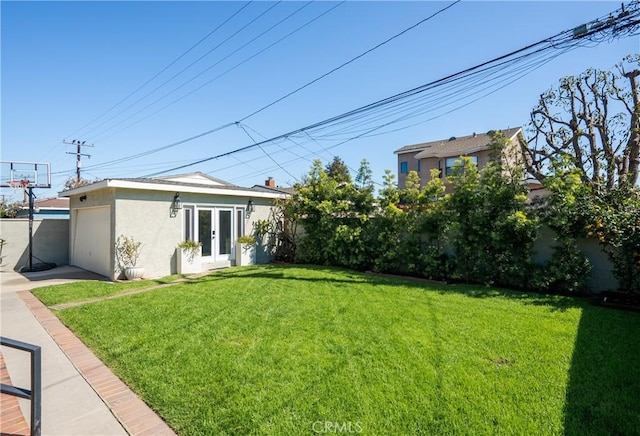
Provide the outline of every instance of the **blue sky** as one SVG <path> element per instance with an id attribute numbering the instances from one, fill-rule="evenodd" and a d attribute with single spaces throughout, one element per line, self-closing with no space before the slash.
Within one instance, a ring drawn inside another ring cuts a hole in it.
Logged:
<path id="1" fill-rule="evenodd" d="M 186 139 L 222 125 L 239 120 L 438 11 L 453 2 L 280 2 L 252 2 L 238 13 L 244 2 L 2 2 L 1 7 L 2 160 L 51 162 L 54 189 L 36 191 L 39 198 L 54 196 L 75 172 L 74 149 L 61 141 L 79 139 L 96 145 L 85 149 L 83 176 L 89 179 L 140 177 L 240 148 L 308 125 L 432 81 L 483 62 L 607 14 L 620 6 L 619 2 L 461 2 L 391 42 L 277 104 L 243 121 L 244 129 L 234 126 L 135 160 L 127 157 Z M 638 36 L 575 49 L 529 71 L 522 78 L 474 102 L 478 95 L 441 108 L 435 105 L 430 112 L 338 146 L 355 132 L 330 130 L 300 135 L 173 172 L 200 171 L 245 187 L 260 184 L 270 175 L 282 186 L 292 184 L 308 171 L 314 157 L 329 161 L 334 153 L 355 169 L 364 157 L 370 161 L 376 181 L 380 182 L 385 169 L 397 170 L 394 150 L 404 145 L 524 125 L 541 92 L 558 83 L 559 77 L 579 73 L 589 67 L 610 69 L 626 55 L 640 51 Z M 238 11 L 237 15 L 143 88 L 100 118 L 99 117 L 142 85 Z M 277 41 L 325 12 L 322 16 L 282 41 Z M 123 157 L 125 161 L 100 166 Z M 380 125 L 392 119 L 380 117 Z"/>

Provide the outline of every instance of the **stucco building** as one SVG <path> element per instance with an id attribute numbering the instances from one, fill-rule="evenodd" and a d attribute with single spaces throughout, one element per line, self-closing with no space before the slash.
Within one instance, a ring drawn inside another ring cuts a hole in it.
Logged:
<path id="1" fill-rule="evenodd" d="M 201 173 L 193 173 L 182 175 L 149 179 L 142 178 L 108 179 L 60 193 L 62 197 L 70 197 L 69 264 L 115 279 L 121 278 L 121 272 L 116 259 L 115 244 L 121 234 L 143 243 L 138 265 L 146 269 L 145 277 L 158 277 L 177 273 L 176 247 L 181 241 L 192 240 L 202 243 L 202 262 L 204 268 L 231 265 L 234 261 L 234 250 L 238 236 L 252 234 L 254 223 L 261 219 L 268 219 L 275 199 L 284 197 L 283 193 L 240 187 Z M 267 248 L 258 245 L 256 262 L 266 262 L 271 258 Z"/>
<path id="2" fill-rule="evenodd" d="M 438 169 L 445 185 L 449 189 L 447 178 L 451 173 L 456 162 L 462 156 L 469 156 L 481 170 L 489 161 L 489 147 L 492 131 L 485 133 L 474 133 L 470 135 L 404 146 L 394 152 L 397 156 L 398 185 L 401 189 L 405 186 L 407 174 L 411 171 L 417 171 L 420 178 L 421 185 L 425 185 L 431 178 L 431 170 Z M 508 140 L 508 144 L 503 153 L 503 159 L 506 164 L 513 167 L 524 163 L 521 146 L 525 141 L 521 127 L 500 130 Z"/>

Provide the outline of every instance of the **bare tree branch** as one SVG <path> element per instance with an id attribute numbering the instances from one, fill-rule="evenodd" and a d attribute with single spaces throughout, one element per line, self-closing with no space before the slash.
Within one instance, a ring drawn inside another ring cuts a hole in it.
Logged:
<path id="1" fill-rule="evenodd" d="M 549 90 L 541 95 L 537 105 L 531 112 L 529 128 L 532 132 L 532 138 L 523 150 L 528 172 L 542 182 L 551 161 L 568 157 L 572 166 L 579 170 L 584 183 L 594 185 L 603 183 L 608 191 L 616 187 L 633 186 L 637 183 L 640 166 L 640 100 L 637 80 L 640 70 L 636 69 L 628 73 L 621 69 L 619 75 L 611 72 L 589 69 L 578 76 L 570 76 L 560 79 L 558 88 Z M 624 61 L 640 66 L 640 57 L 630 58 Z"/>

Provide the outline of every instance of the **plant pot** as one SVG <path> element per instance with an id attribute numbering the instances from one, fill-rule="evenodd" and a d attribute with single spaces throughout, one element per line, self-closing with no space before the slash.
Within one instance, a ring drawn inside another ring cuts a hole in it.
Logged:
<path id="1" fill-rule="evenodd" d="M 125 277 L 129 280 L 133 280 L 140 279 L 144 276 L 145 270 L 143 267 L 126 267 L 124 270 Z"/>
<path id="2" fill-rule="evenodd" d="M 256 251 L 255 244 L 236 243 L 235 250 L 235 265 L 238 266 L 254 265 L 256 262 Z"/>
<path id="3" fill-rule="evenodd" d="M 201 247 L 198 251 L 197 255 L 191 257 L 191 250 L 188 249 L 186 250 L 178 247 L 176 250 L 177 272 L 179 274 L 190 274 L 203 272 L 202 271 Z"/>

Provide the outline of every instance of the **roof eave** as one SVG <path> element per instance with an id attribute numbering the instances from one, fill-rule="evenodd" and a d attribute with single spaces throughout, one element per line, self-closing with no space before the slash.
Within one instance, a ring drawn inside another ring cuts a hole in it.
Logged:
<path id="1" fill-rule="evenodd" d="M 178 185 L 180 184 L 171 185 L 149 182 L 144 182 L 125 180 L 111 179 L 107 179 L 92 184 L 59 193 L 60 196 L 69 197 L 107 188 L 133 189 L 153 191 L 159 191 L 172 192 L 179 191 L 182 193 L 194 193 L 214 195 L 219 195 L 243 197 L 268 198 L 286 198 L 287 194 L 255 191 L 249 188 L 233 187 L 235 189 L 225 189 L 221 187 L 204 185 L 198 186 Z"/>
<path id="2" fill-rule="evenodd" d="M 433 157 L 438 158 L 465 156 L 474 153 L 487 150 L 489 149 L 488 145 L 484 146 L 476 147 L 470 149 L 462 150 L 455 152 L 435 152 L 422 155 L 415 155 L 416 159 L 424 159 Z"/>
<path id="3" fill-rule="evenodd" d="M 65 197 L 69 198 L 73 195 L 81 194 L 108 187 L 109 179 L 106 179 L 76 188 L 71 189 L 64 191 L 58 192 L 58 197 Z"/>
<path id="4" fill-rule="evenodd" d="M 517 129 L 512 136 L 507 139 L 513 140 L 517 138 L 519 134 L 523 134 L 522 135 L 524 139 L 524 132 L 523 132 L 521 127 Z"/>
<path id="5" fill-rule="evenodd" d="M 394 154 L 401 154 L 418 153 L 423 151 L 427 148 L 422 147 L 424 148 L 419 148 L 404 150 L 399 149 L 399 150 L 394 151 Z"/>

